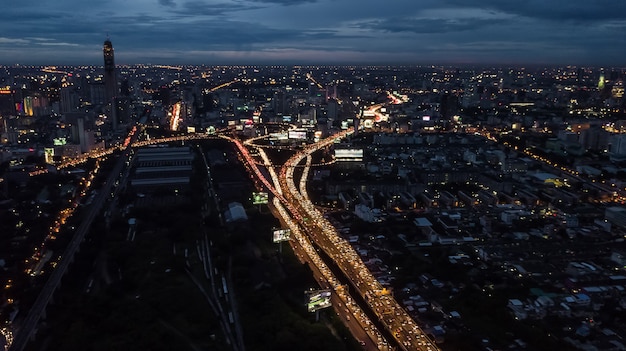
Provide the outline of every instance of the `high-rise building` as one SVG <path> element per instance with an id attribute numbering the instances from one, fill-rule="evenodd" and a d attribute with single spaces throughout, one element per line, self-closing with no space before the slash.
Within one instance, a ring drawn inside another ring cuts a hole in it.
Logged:
<path id="1" fill-rule="evenodd" d="M 106 98 L 106 102 L 109 103 L 117 96 L 117 80 L 115 68 L 114 55 L 114 50 L 111 41 L 107 38 L 104 43 L 103 49 L 104 61 L 104 78 Z"/>
<path id="2" fill-rule="evenodd" d="M 74 86 L 69 85 L 61 88 L 60 95 L 60 112 L 62 113 L 73 112 L 79 107 L 80 103 L 80 99 L 76 91 Z"/>
<path id="3" fill-rule="evenodd" d="M 113 129 L 117 129 L 120 124 L 128 124 L 131 120 L 131 99 L 127 97 L 115 97 L 112 102 L 111 107 L 111 117 L 112 125 Z"/>
<path id="4" fill-rule="evenodd" d="M 626 134 L 616 134 L 611 136 L 610 141 L 610 152 L 615 155 L 624 156 L 626 156 Z"/>
<path id="5" fill-rule="evenodd" d="M 100 82 L 94 82 L 96 83 L 89 84 L 89 101 L 93 104 L 103 104 L 107 103 L 106 96 L 106 90 L 105 85 Z"/>
<path id="6" fill-rule="evenodd" d="M 609 133 L 598 125 L 594 125 L 587 129 L 581 131 L 580 135 L 579 142 L 584 149 L 588 150 L 603 150 L 608 148 L 609 140 Z"/>
<path id="7" fill-rule="evenodd" d="M 28 96 L 24 98 L 24 114 L 27 116 L 32 116 L 34 115 L 33 100 L 34 99 L 32 96 Z"/>
<path id="8" fill-rule="evenodd" d="M 337 100 L 333 98 L 328 99 L 327 108 L 327 118 L 332 120 L 336 120 L 338 118 L 339 112 L 339 104 Z"/>
<path id="9" fill-rule="evenodd" d="M 14 98 L 15 91 L 9 86 L 0 86 L 0 116 L 16 115 L 16 108 Z"/>

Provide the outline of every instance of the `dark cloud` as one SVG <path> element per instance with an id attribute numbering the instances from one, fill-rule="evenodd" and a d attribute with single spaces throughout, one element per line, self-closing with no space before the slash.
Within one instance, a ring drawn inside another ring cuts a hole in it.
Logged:
<path id="1" fill-rule="evenodd" d="M 225 21 L 209 19 L 183 23 L 163 21 L 145 28 L 145 24 L 129 24 L 112 34 L 112 39 L 116 38 L 116 47 L 121 49 L 126 48 L 131 48 L 135 49 L 142 48 L 148 49 L 154 47 L 156 43 L 162 43 L 159 45 L 169 49 L 200 50 L 212 49 L 217 50 L 247 50 L 254 46 L 278 41 L 294 39 L 300 35 L 299 31 L 273 29 L 265 26 L 253 23 L 233 21 Z M 118 22 L 127 22 L 122 17 Z"/>
<path id="2" fill-rule="evenodd" d="M 292 36 L 294 38 L 300 41 L 308 40 L 313 41 L 338 40 L 355 39 L 366 39 L 372 37 L 368 34 L 346 33 L 340 29 L 289 29 L 288 31 Z"/>
<path id="3" fill-rule="evenodd" d="M 175 4 L 174 0 L 158 0 L 158 3 L 163 6 L 170 7 L 176 7 L 176 2 Z"/>
<path id="4" fill-rule="evenodd" d="M 593 22 L 621 19 L 626 19 L 626 1 L 620 0 L 536 0 L 514 1 L 490 0 L 445 0 L 446 3 L 456 6 L 463 7 L 471 7 L 495 10 L 526 17 L 558 21 Z"/>
<path id="5" fill-rule="evenodd" d="M 12 25 L 17 23 L 28 22 L 51 21 L 62 21 L 72 16 L 67 13 L 56 11 L 48 11 L 34 10 L 30 11 L 7 9 L 3 9 L 0 13 L 0 21 L 8 23 Z"/>
<path id="6" fill-rule="evenodd" d="M 445 33 L 472 30 L 476 30 L 483 27 L 490 26 L 505 22 L 505 19 L 489 19 L 467 18 L 443 19 L 415 18 L 389 18 L 385 19 L 377 20 L 359 23 L 355 26 L 362 29 L 368 29 L 394 33 L 398 33 L 405 32 L 422 34 L 435 33 Z"/>
<path id="7" fill-rule="evenodd" d="M 254 62 L 256 52 L 272 59 L 281 59 L 282 54 L 300 59 L 311 53 L 316 58 L 329 59 L 323 54 L 336 59 L 358 60 L 360 53 L 370 59 L 400 58 L 407 60 L 427 58 L 431 61 L 456 59 L 465 61 L 514 62 L 519 59 L 552 62 L 613 62 L 623 63 L 626 44 L 626 0 L 529 0 L 522 2 L 498 0 L 394 0 L 393 4 L 359 0 L 116 0 L 89 2 L 74 0 L 43 1 L 39 0 L 21 0 L 4 4 L 0 16 L 0 61 L 4 63 L 59 59 L 63 57 L 101 62 L 101 44 L 109 33 L 121 63 L 146 62 L 150 58 L 172 59 L 181 62 L 189 58 L 197 60 L 224 52 Z"/>
<path id="8" fill-rule="evenodd" d="M 249 0 L 247 1 L 258 3 L 263 3 L 278 4 L 282 5 L 287 6 L 297 5 L 305 3 L 314 3 L 318 1 L 316 0 Z"/>
<path id="9" fill-rule="evenodd" d="M 196 16 L 222 16 L 230 13 L 239 11 L 259 9 L 261 7 L 242 3 L 213 3 L 197 0 L 190 1 L 183 3 L 180 9 L 172 12 L 178 15 L 195 17 Z"/>

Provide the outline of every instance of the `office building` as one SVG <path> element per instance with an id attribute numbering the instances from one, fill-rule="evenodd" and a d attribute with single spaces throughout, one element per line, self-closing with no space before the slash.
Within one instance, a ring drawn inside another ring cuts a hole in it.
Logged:
<path id="1" fill-rule="evenodd" d="M 106 102 L 109 103 L 117 96 L 117 80 L 115 68 L 114 55 L 114 50 L 111 42 L 108 38 L 104 43 L 103 49 L 104 61 L 104 80 L 105 86 Z"/>

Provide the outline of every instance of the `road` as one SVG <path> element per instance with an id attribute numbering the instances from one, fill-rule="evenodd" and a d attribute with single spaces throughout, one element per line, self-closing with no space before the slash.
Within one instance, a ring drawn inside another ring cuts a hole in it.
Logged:
<path id="1" fill-rule="evenodd" d="M 334 228 L 313 205 L 304 191 L 306 187 L 306 177 L 302 177 L 298 190 L 294 182 L 294 171 L 304 159 L 308 158 L 307 165 L 311 163 L 309 155 L 353 133 L 353 129 L 348 129 L 307 147 L 297 153 L 282 166 L 279 174 L 269 181 L 258 167 L 257 162 L 250 154 L 247 148 L 238 140 L 229 138 L 239 149 L 249 169 L 275 197 L 273 204 L 282 220 L 291 228 L 293 237 L 307 253 L 308 259 L 320 273 L 320 286 L 333 289 L 337 297 L 345 301 L 345 305 L 359 312 L 353 313 L 349 309 L 345 316 L 354 315 L 380 350 L 386 350 L 392 348 L 366 315 L 354 301 L 349 292 L 340 283 L 324 262 L 315 251 L 314 246 L 320 247 L 351 281 L 357 293 L 363 298 L 379 320 L 403 350 L 436 351 L 438 348 L 408 314 L 379 282 L 374 278 L 350 244 L 338 234 Z"/>
<path id="2" fill-rule="evenodd" d="M 73 260 L 74 256 L 79 250 L 81 244 L 89 230 L 94 219 L 99 213 L 103 206 L 110 197 L 111 190 L 116 178 L 122 170 L 129 155 L 130 149 L 128 149 L 119 158 L 97 197 L 89 208 L 89 211 L 84 218 L 64 252 L 61 259 L 51 274 L 25 318 L 21 321 L 17 327 L 14 340 L 9 350 L 12 351 L 22 351 L 26 346 L 30 339 L 35 333 L 41 317 L 45 315 L 45 310 L 53 295 Z"/>
<path id="3" fill-rule="evenodd" d="M 299 216 L 308 219 L 302 222 L 308 235 L 337 265 L 350 280 L 352 284 L 381 322 L 394 337 L 400 347 L 405 350 L 414 350 L 433 351 L 438 349 L 434 342 L 428 338 L 424 332 L 400 305 L 369 271 L 361 259 L 349 243 L 339 235 L 332 225 L 313 204 L 305 193 L 300 193 L 306 191 L 306 177 L 302 177 L 298 189 L 294 182 L 294 171 L 297 165 L 313 153 L 328 146 L 338 138 L 342 138 L 352 133 L 352 130 L 347 130 L 317 143 L 310 145 L 290 158 L 281 169 L 279 179 L 284 196 L 296 210 Z"/>
<path id="4" fill-rule="evenodd" d="M 292 229 L 292 236 L 303 253 L 302 257 L 315 268 L 316 278 L 322 287 L 330 288 L 334 293 L 333 297 L 339 313 L 344 321 L 352 321 L 353 328 L 356 332 L 363 331 L 373 343 L 375 349 L 388 351 L 392 348 L 367 315 L 349 294 L 356 292 L 364 299 L 380 321 L 394 337 L 403 350 L 433 351 L 437 349 L 399 304 L 386 291 L 371 274 L 360 258 L 348 243 L 338 235 L 332 226 L 313 205 L 306 194 L 306 176 L 302 177 L 298 190 L 293 181 L 293 172 L 306 157 L 307 160 L 304 173 L 308 172 L 311 162 L 311 154 L 352 133 L 353 128 L 336 134 L 331 137 L 306 147 L 295 155 L 282 167 L 278 176 L 270 166 L 270 181 L 257 165 L 266 163 L 270 160 L 262 153 L 264 159 L 260 162 L 250 155 L 246 146 L 238 140 L 224 135 L 218 136 L 234 143 L 240 151 L 249 169 L 274 195 L 274 207 L 279 216 L 288 227 Z M 93 203 L 83 221 L 76 231 L 61 260 L 51 275 L 25 319 L 20 323 L 10 350 L 14 351 L 23 350 L 31 336 L 35 333 L 38 322 L 45 313 L 45 309 L 87 233 L 92 222 L 110 195 L 115 180 L 122 170 L 132 148 L 151 144 L 175 141 L 212 138 L 205 134 L 194 134 L 139 142 L 131 138 L 125 143 L 123 154 L 118 161 L 98 196 Z M 315 247 L 320 247 L 342 271 L 356 289 L 346 289 L 334 275 L 318 254 Z M 107 149 L 103 154 L 111 153 Z"/>
<path id="5" fill-rule="evenodd" d="M 273 181 L 279 183 L 283 194 L 275 194 L 278 200 L 288 208 L 290 213 L 300 224 L 307 238 L 323 249 L 328 255 L 352 281 L 352 284 L 376 314 L 380 321 L 392 334 L 400 347 L 406 350 L 434 350 L 438 349 L 400 305 L 390 295 L 371 274 L 360 258 L 348 243 L 338 235 L 332 226 L 306 197 L 299 192 L 294 183 L 293 172 L 300 162 L 314 152 L 331 144 L 337 139 L 350 134 L 353 130 L 347 130 L 306 148 L 287 161 L 281 169 L 281 174 Z M 305 189 L 306 177 L 301 177 L 300 190 Z M 244 158 L 252 162 L 248 152 L 243 150 Z M 262 178 L 262 172 L 256 172 L 258 177 Z M 389 346 L 382 344 L 378 348 L 384 348 Z M 268 180 L 261 179 L 268 186 Z M 277 193 L 274 187 L 267 187 Z M 341 292 L 337 291 L 340 297 Z"/>

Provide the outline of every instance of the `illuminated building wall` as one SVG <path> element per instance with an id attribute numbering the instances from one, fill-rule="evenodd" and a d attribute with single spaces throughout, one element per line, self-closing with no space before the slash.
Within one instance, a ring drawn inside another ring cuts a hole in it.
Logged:
<path id="1" fill-rule="evenodd" d="M 599 90 L 603 90 L 605 86 L 605 79 L 604 75 L 600 75 L 598 83 L 598 88 Z"/>
<path id="2" fill-rule="evenodd" d="M 619 98 L 618 99 L 623 97 L 625 91 L 623 81 L 620 80 L 616 82 L 616 83 L 612 88 L 612 97 L 617 98 Z"/>
<path id="3" fill-rule="evenodd" d="M 32 116 L 34 115 L 33 98 L 34 97 L 29 96 L 24 98 L 24 104 L 23 106 L 24 110 L 24 114 L 27 116 Z"/>
<path id="4" fill-rule="evenodd" d="M 172 106 L 171 112 L 170 123 L 170 130 L 174 131 L 178 131 L 181 121 L 184 116 L 183 110 L 183 106 L 182 102 L 178 102 Z"/>
<path id="5" fill-rule="evenodd" d="M 44 158 L 46 163 L 50 164 L 54 163 L 55 149 L 56 148 L 44 148 Z"/>

